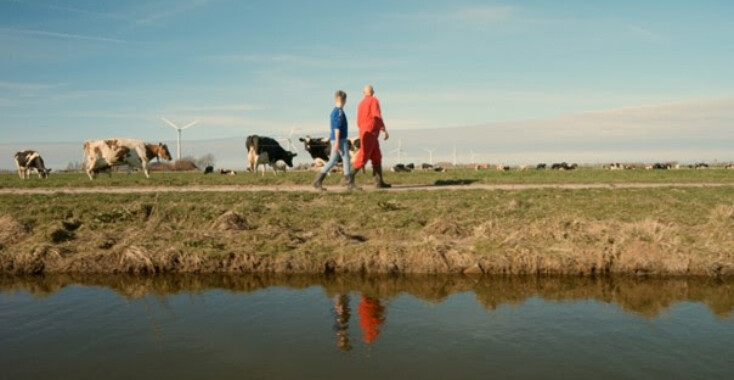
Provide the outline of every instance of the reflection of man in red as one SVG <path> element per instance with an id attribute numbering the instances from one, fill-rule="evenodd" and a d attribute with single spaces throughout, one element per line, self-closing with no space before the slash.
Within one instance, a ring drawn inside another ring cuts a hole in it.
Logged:
<path id="1" fill-rule="evenodd" d="M 384 314 L 385 310 L 378 299 L 376 299 L 363 295 L 358 306 L 359 322 L 363 335 L 364 342 L 371 343 L 378 337 L 380 333 L 379 329 L 385 318 Z"/>
<path id="2" fill-rule="evenodd" d="M 358 106 L 357 121 L 361 146 L 356 156 L 352 172 L 352 176 L 365 166 L 368 160 L 372 162 L 373 174 L 377 188 L 388 188 L 392 186 L 384 182 L 382 168 L 382 157 L 379 144 L 379 138 L 380 132 L 384 132 L 384 138 L 386 141 L 389 137 L 382 116 L 379 101 L 374 95 L 374 91 L 372 86 L 368 84 L 364 88 L 364 97 Z"/>

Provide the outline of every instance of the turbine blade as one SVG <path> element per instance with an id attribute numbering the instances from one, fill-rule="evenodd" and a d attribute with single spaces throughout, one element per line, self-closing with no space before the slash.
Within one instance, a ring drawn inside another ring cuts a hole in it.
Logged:
<path id="1" fill-rule="evenodd" d="M 199 122 L 199 120 L 195 120 L 190 123 L 180 128 L 183 129 L 181 130 L 189 128 L 195 125 Z"/>
<path id="2" fill-rule="evenodd" d="M 177 125 L 176 125 L 172 122 L 164 117 L 159 118 L 164 122 L 170 126 L 175 129 L 179 129 Z"/>

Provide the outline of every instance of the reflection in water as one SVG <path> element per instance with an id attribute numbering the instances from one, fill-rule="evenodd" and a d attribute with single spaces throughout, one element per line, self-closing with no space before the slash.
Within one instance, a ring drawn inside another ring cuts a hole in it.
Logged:
<path id="1" fill-rule="evenodd" d="M 360 328 L 362 329 L 363 339 L 364 342 L 370 344 L 380 335 L 380 327 L 384 321 L 385 317 L 385 309 L 381 304 L 380 300 L 362 295 L 358 310 L 360 321 Z"/>
<path id="2" fill-rule="evenodd" d="M 734 309 L 734 278 L 588 278 L 566 277 L 521 277 L 517 276 L 497 277 L 445 276 L 357 276 L 261 275 L 164 275 L 155 276 L 61 275 L 13 277 L 0 275 L 0 291 L 13 290 L 25 290 L 38 297 L 44 297 L 72 284 L 107 287 L 127 298 L 135 299 L 151 295 L 168 295 L 181 293 L 200 292 L 212 289 L 223 289 L 235 292 L 252 292 L 275 286 L 298 289 L 319 285 L 331 297 L 357 292 L 378 300 L 388 300 L 402 293 L 407 293 L 419 299 L 431 302 L 440 302 L 453 293 L 472 292 L 477 301 L 491 311 L 504 304 L 518 304 L 531 297 L 539 297 L 550 301 L 581 300 L 585 299 L 616 304 L 623 310 L 648 317 L 655 317 L 677 303 L 686 301 L 703 303 L 718 317 L 728 317 Z"/>
<path id="3" fill-rule="evenodd" d="M 343 294 L 339 294 L 334 299 L 334 305 L 335 323 L 334 328 L 336 333 L 337 345 L 338 348 L 343 351 L 349 351 L 353 348 L 350 343 L 348 330 L 349 326 L 349 321 L 351 314 L 349 303 L 350 300 L 348 296 Z"/>
<path id="4" fill-rule="evenodd" d="M 733 367 L 729 348 L 734 337 L 730 315 L 734 307 L 734 279 L 547 278 L 442 276 L 228 276 L 176 275 L 142 277 L 61 275 L 40 277 L 0 277 L 0 379 L 51 378 L 57 379 L 262 378 L 272 379 L 421 378 L 521 378 L 731 378 Z"/>

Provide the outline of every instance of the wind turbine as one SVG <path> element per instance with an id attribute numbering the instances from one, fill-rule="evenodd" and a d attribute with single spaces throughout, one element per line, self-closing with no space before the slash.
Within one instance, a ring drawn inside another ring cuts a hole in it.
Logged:
<path id="1" fill-rule="evenodd" d="M 173 128 L 177 131 L 177 160 L 181 160 L 181 139 L 182 131 L 191 127 L 199 122 L 199 120 L 195 120 L 186 125 L 182 127 L 177 126 L 177 125 L 164 117 L 161 117 L 161 120 Z"/>
<path id="2" fill-rule="evenodd" d="M 429 155 L 429 161 L 428 163 L 432 165 L 433 163 L 433 154 L 435 151 L 435 149 L 424 149 Z"/>
<path id="3" fill-rule="evenodd" d="M 457 150 L 456 143 L 454 140 L 453 149 L 453 166 L 456 167 L 457 163 Z"/>
<path id="4" fill-rule="evenodd" d="M 282 138 L 277 140 L 280 142 L 285 142 L 287 145 L 287 150 L 295 152 L 297 152 L 297 148 L 295 144 L 293 142 L 292 137 L 298 130 L 297 128 L 293 127 L 289 132 L 287 138 Z"/>
<path id="5" fill-rule="evenodd" d="M 402 148 L 402 139 L 398 140 L 398 145 L 397 149 L 394 150 L 390 153 L 396 153 L 397 157 L 397 163 L 401 163 L 401 160 L 402 156 L 405 152 Z"/>

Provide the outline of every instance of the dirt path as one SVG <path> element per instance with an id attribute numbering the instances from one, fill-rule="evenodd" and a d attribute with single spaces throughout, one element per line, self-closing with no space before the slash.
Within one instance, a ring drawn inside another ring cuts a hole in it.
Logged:
<path id="1" fill-rule="evenodd" d="M 184 186 L 131 186 L 109 187 L 79 187 L 57 188 L 8 188 L 0 189 L 0 195 L 23 195 L 46 194 L 88 194 L 175 193 L 198 192 L 259 192 L 266 191 L 289 192 L 316 192 L 313 188 L 307 185 L 273 185 L 263 186 L 241 185 L 188 185 Z M 715 187 L 734 187 L 734 183 L 588 183 L 586 184 L 482 184 L 460 185 L 396 185 L 391 189 L 385 191 L 422 191 L 445 190 L 521 190 L 544 189 L 567 189 L 571 190 L 592 189 L 634 189 L 657 188 L 692 188 Z M 344 186 L 330 186 L 328 192 L 345 192 Z M 370 186 L 365 186 L 364 191 L 378 191 Z"/>

